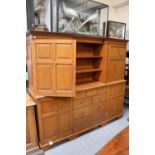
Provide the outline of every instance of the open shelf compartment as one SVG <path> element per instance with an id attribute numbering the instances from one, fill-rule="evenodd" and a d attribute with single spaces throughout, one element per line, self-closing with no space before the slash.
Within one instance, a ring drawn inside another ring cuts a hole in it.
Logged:
<path id="1" fill-rule="evenodd" d="M 77 49 L 76 72 L 76 84 L 82 84 L 94 82 L 97 81 L 95 82 L 99 81 L 99 77 L 101 72 L 102 72 L 101 66 L 102 58 L 102 52 L 101 54 L 102 49 L 102 45 L 100 44 L 81 43 L 77 43 Z"/>

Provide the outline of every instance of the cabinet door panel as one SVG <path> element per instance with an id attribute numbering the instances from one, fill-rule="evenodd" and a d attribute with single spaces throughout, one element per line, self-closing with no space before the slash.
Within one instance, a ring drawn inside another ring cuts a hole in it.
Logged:
<path id="1" fill-rule="evenodd" d="M 125 61 L 125 46 L 117 45 L 118 44 L 113 44 L 109 46 L 109 50 L 108 63 L 107 70 L 108 68 L 107 73 L 107 82 L 115 81 L 116 80 L 120 80 L 124 78 Z"/>
<path id="2" fill-rule="evenodd" d="M 72 69 L 72 65 L 68 64 L 57 64 L 56 67 L 56 76 L 55 74 L 56 78 L 56 93 L 63 94 L 61 95 L 66 94 L 70 94 L 72 93 L 73 85 L 73 81 L 72 83 L 73 79 L 72 80 L 73 76 L 73 73 L 72 75 L 73 70 Z"/>
<path id="3" fill-rule="evenodd" d="M 56 60 L 61 60 L 65 61 L 68 60 L 72 61 L 72 52 L 73 54 L 72 47 L 73 49 L 72 44 L 67 44 L 63 43 L 59 44 L 61 43 L 56 43 Z"/>
<path id="4" fill-rule="evenodd" d="M 120 94 L 124 94 L 125 86 L 124 82 L 123 84 L 119 84 L 111 86 L 110 87 L 109 93 L 110 97 L 122 95 Z"/>
<path id="5" fill-rule="evenodd" d="M 41 44 L 37 43 L 36 46 L 36 57 L 37 61 L 45 61 L 43 62 L 51 61 L 54 57 L 54 47 L 53 49 L 54 46 L 50 43 L 39 43 Z"/>
<path id="6" fill-rule="evenodd" d="M 76 132 L 78 132 L 84 129 L 91 127 L 93 123 L 93 120 L 89 118 L 91 117 L 89 116 L 85 116 L 87 117 L 82 117 L 81 119 L 77 120 L 76 119 L 73 123 L 73 130 L 74 134 Z"/>
<path id="7" fill-rule="evenodd" d="M 31 143 L 30 130 L 29 124 L 29 120 L 27 115 L 28 115 L 26 110 L 26 144 L 27 144 Z"/>
<path id="8" fill-rule="evenodd" d="M 56 98 L 55 101 L 58 105 L 59 109 L 59 113 L 62 113 L 70 111 L 72 107 L 71 106 L 71 99 L 66 97 L 62 97 L 60 98 Z"/>
<path id="9" fill-rule="evenodd" d="M 44 118 L 42 124 L 43 122 L 43 136 L 45 141 L 51 140 L 55 140 L 58 136 L 58 117 L 59 116 L 55 115 L 50 117 Z"/>
<path id="10" fill-rule="evenodd" d="M 40 101 L 42 117 L 45 117 L 49 115 L 54 115 L 58 113 L 58 106 L 56 101 L 55 100 L 55 99 L 49 97 L 45 97 L 47 98 L 44 98 Z"/>
<path id="11" fill-rule="evenodd" d="M 116 67 L 117 64 L 113 62 L 111 62 L 108 67 L 109 67 L 108 72 L 108 79 L 111 80 L 111 81 L 116 79 L 116 73 L 117 67 L 116 69 L 117 65 Z"/>
<path id="12" fill-rule="evenodd" d="M 26 147 L 27 151 L 35 149 L 38 147 L 38 141 L 37 132 L 36 123 L 35 114 L 34 107 L 32 106 L 30 106 L 26 108 Z"/>
<path id="13" fill-rule="evenodd" d="M 71 112 L 65 112 L 67 113 L 63 113 L 59 115 L 59 136 L 65 136 L 69 135 L 72 131 L 71 118 Z"/>
<path id="14" fill-rule="evenodd" d="M 42 91 L 47 90 L 51 90 L 51 89 L 53 86 L 53 78 L 52 76 L 53 72 L 52 65 L 44 64 L 38 64 L 37 67 L 37 86 L 38 90 L 44 90 Z"/>
<path id="15" fill-rule="evenodd" d="M 124 96 L 122 95 L 120 96 L 112 97 L 109 101 L 108 112 L 108 116 L 109 118 L 112 117 L 116 116 L 122 113 L 123 111 L 123 100 Z"/>
<path id="16" fill-rule="evenodd" d="M 109 118 L 112 117 L 116 116 L 122 113 L 123 111 L 123 107 L 124 95 L 125 83 L 121 83 L 119 84 L 113 85 L 109 87 L 109 96 L 108 111 L 108 116 Z"/>

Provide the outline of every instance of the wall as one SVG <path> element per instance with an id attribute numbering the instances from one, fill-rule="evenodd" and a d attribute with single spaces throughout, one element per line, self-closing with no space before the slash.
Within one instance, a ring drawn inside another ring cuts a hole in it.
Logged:
<path id="1" fill-rule="evenodd" d="M 125 38 L 128 39 L 129 39 L 129 5 L 127 0 L 95 0 L 95 1 L 109 5 L 109 20 L 117 21 L 121 22 L 126 23 L 126 34 Z M 115 4 L 118 4 L 116 3 L 121 4 L 126 3 L 126 4 L 119 7 L 113 7 L 116 6 L 120 6 Z M 129 42 L 127 45 L 127 51 L 129 51 Z M 103 16 L 101 14 L 101 22 L 103 19 L 102 20 Z"/>
<path id="2" fill-rule="evenodd" d="M 103 3 L 109 5 L 109 19 L 112 20 L 112 18 L 113 18 L 115 14 L 115 10 L 112 6 L 112 0 L 93 0 L 100 3 Z M 102 19 L 102 16 L 101 17 Z"/>
<path id="3" fill-rule="evenodd" d="M 118 9 L 116 9 L 116 14 L 115 19 L 118 21 L 123 22 L 127 24 L 127 29 L 129 29 L 129 5 L 122 7 Z"/>
<path id="4" fill-rule="evenodd" d="M 119 7 L 115 8 L 114 5 L 115 5 L 117 0 L 94 0 L 97 2 L 103 3 L 109 5 L 109 20 L 111 20 L 123 22 L 127 24 L 127 29 L 129 29 L 129 6 L 128 4 L 121 7 Z"/>

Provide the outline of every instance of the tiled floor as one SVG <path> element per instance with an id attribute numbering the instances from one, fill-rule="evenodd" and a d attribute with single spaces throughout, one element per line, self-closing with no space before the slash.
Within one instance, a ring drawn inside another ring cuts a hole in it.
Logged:
<path id="1" fill-rule="evenodd" d="M 65 142 L 56 146 L 49 150 L 45 152 L 45 155 L 93 155 L 102 147 L 114 136 L 118 133 L 123 129 L 128 126 L 129 121 L 128 123 L 127 119 L 129 116 L 129 110 L 128 106 L 125 106 L 124 115 L 123 117 L 112 122 L 102 127 L 97 128 L 75 139 L 74 140 Z"/>

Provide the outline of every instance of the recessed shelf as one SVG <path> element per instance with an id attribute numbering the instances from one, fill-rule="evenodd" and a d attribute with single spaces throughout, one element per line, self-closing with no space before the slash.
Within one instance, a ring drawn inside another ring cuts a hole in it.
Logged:
<path id="1" fill-rule="evenodd" d="M 77 56 L 78 59 L 81 58 L 79 59 L 84 58 L 103 58 L 100 56 Z"/>
<path id="2" fill-rule="evenodd" d="M 76 73 L 83 73 L 94 72 L 98 72 L 102 70 L 100 69 L 80 69 L 82 70 L 77 70 Z"/>

